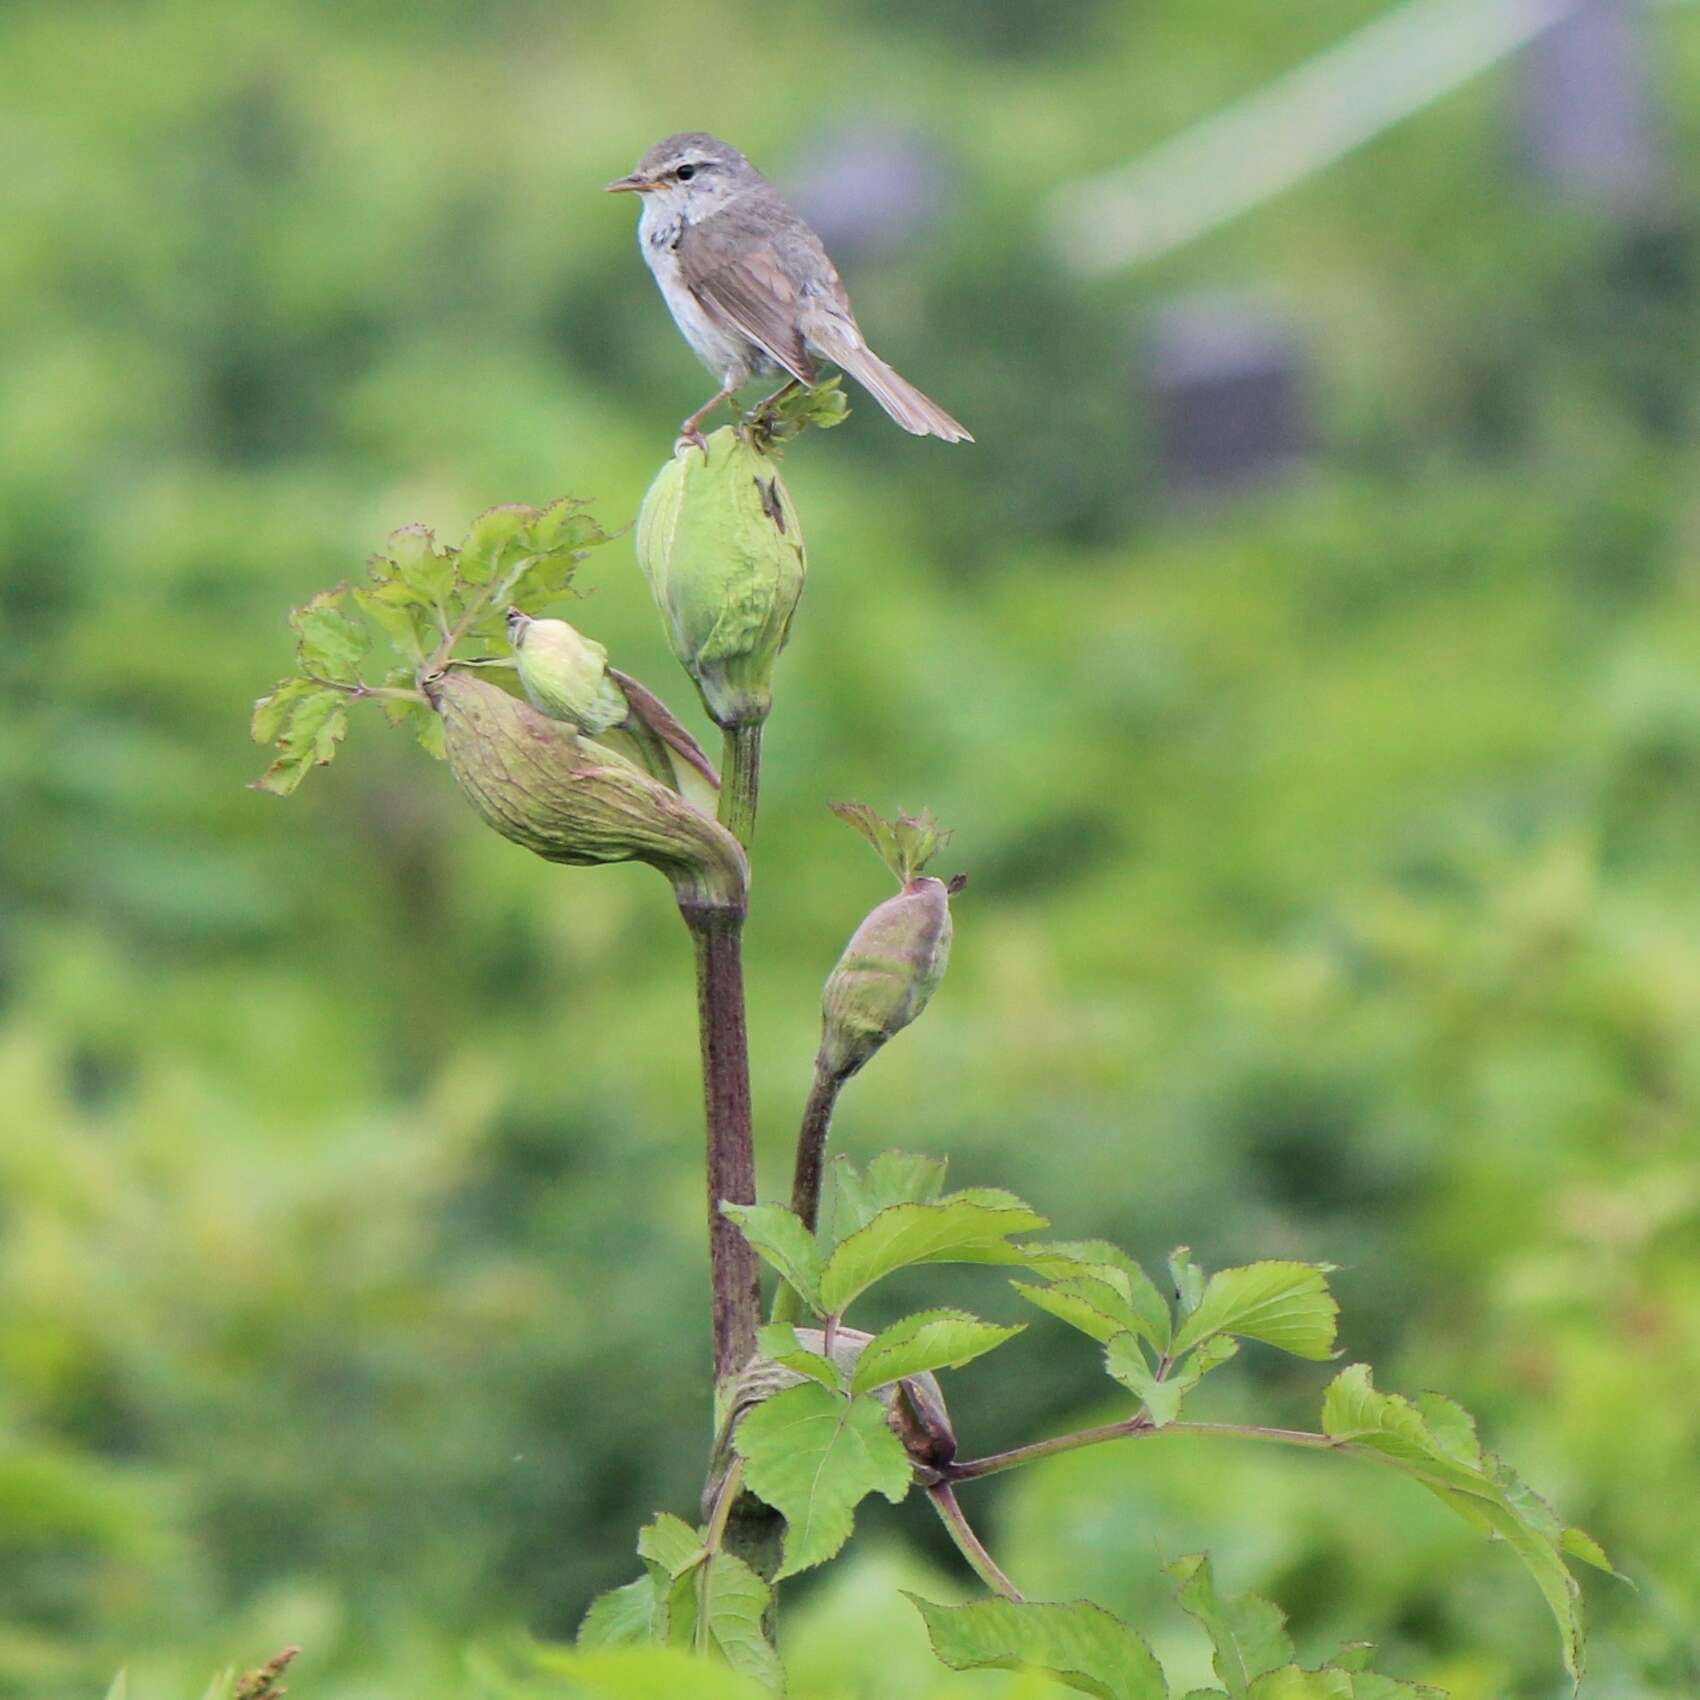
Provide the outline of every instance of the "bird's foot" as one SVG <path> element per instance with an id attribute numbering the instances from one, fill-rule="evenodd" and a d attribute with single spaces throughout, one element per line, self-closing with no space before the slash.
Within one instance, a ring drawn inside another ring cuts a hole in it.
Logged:
<path id="1" fill-rule="evenodd" d="M 673 446 L 673 453 L 675 458 L 689 449 L 694 448 L 702 451 L 706 460 L 708 453 L 706 439 L 693 418 L 683 423 Z"/>

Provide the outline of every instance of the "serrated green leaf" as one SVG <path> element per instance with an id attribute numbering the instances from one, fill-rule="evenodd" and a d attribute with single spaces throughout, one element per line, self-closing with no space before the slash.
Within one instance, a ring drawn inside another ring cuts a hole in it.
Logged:
<path id="1" fill-rule="evenodd" d="M 1583 1653 L 1578 1586 L 1564 1562 L 1567 1532 L 1551 1509 L 1502 1461 L 1478 1450 L 1473 1459 L 1464 1439 L 1466 1414 L 1450 1400 L 1428 1406 L 1442 1425 L 1439 1434 L 1431 1429 L 1421 1407 L 1401 1397 L 1376 1391 L 1369 1366 L 1360 1364 L 1345 1369 L 1325 1391 L 1322 1416 L 1323 1432 L 1345 1447 L 1401 1469 L 1423 1483 L 1469 1523 L 1511 1544 L 1538 1586 L 1558 1625 L 1565 1668 L 1579 1678 Z"/>
<path id="2" fill-rule="evenodd" d="M 422 661 L 425 654 L 426 615 L 420 605 L 399 603 L 358 586 L 352 593 L 356 604 L 367 617 L 384 632 L 397 652 L 416 661 Z"/>
<path id="3" fill-rule="evenodd" d="M 1102 1608 L 1085 1601 L 1057 1604 L 987 1599 L 956 1607 L 937 1605 L 905 1590 L 924 1618 L 934 1651 L 943 1663 L 953 1670 L 1035 1668 L 1053 1673 L 1064 1685 L 1102 1700 L 1166 1700 L 1166 1682 L 1147 1645 L 1133 1630 Z"/>
<path id="4" fill-rule="evenodd" d="M 323 689 L 296 674 L 280 681 L 273 691 L 255 701 L 250 722 L 250 736 L 255 743 L 270 743 L 277 739 L 298 704 L 305 698 Z"/>
<path id="5" fill-rule="evenodd" d="M 827 1314 L 840 1315 L 861 1293 L 896 1270 L 920 1263 L 955 1262 L 1006 1264 L 1021 1260 L 1008 1239 L 1047 1223 L 1012 1195 L 977 1188 L 929 1204 L 915 1203 L 891 1205 L 836 1246 L 819 1281 L 820 1302 Z"/>
<path id="6" fill-rule="evenodd" d="M 441 604 L 449 597 L 455 583 L 456 565 L 454 552 L 438 545 L 432 531 L 423 525 L 413 524 L 398 529 L 390 534 L 383 552 L 373 558 L 370 565 L 373 578 L 381 580 L 393 574 L 403 585 L 426 599 L 428 603 Z"/>
<path id="7" fill-rule="evenodd" d="M 349 618 L 341 607 L 348 590 L 341 586 L 315 594 L 308 602 L 292 612 L 289 622 L 298 635 L 298 661 L 303 674 L 349 684 L 357 679 L 359 664 L 370 648 L 370 636 L 364 627 Z"/>
<path id="8" fill-rule="evenodd" d="M 1216 1589 L 1209 1556 L 1197 1553 L 1168 1564 L 1166 1571 L 1177 1583 L 1177 1597 L 1183 1608 L 1203 1626 L 1214 1648 L 1213 1667 L 1233 1700 L 1246 1700 L 1254 1679 L 1293 1660 L 1294 1649 L 1286 1630 L 1284 1613 L 1271 1602 L 1251 1594 L 1223 1599 Z"/>
<path id="9" fill-rule="evenodd" d="M 733 1445 L 745 1462 L 745 1485 L 787 1519 L 782 1562 L 776 1581 L 831 1558 L 842 1546 L 852 1531 L 854 1507 L 870 1492 L 880 1492 L 894 1504 L 902 1500 L 911 1482 L 911 1465 L 903 1446 L 887 1424 L 884 1406 L 872 1395 L 846 1400 L 811 1381 L 784 1391 L 753 1409 L 734 1430 Z"/>
<path id="10" fill-rule="evenodd" d="M 1106 1290 L 1101 1284 L 1077 1280 L 1058 1282 L 1045 1288 L 1017 1280 L 1011 1282 L 1017 1293 L 1039 1308 L 1103 1344 L 1128 1331 L 1126 1318 L 1110 1315 L 1107 1308 L 1100 1308 L 1093 1298 L 1102 1299 Z"/>
<path id="11" fill-rule="evenodd" d="M 1339 1308 L 1325 1283 L 1328 1266 L 1270 1260 L 1212 1274 L 1197 1305 L 1184 1320 L 1172 1346 L 1177 1356 L 1213 1333 L 1226 1333 L 1261 1341 L 1305 1359 L 1324 1360 L 1332 1355 Z"/>
<path id="12" fill-rule="evenodd" d="M 276 741 L 280 754 L 252 787 L 278 796 L 290 796 L 313 766 L 326 764 L 334 758 L 337 746 L 347 731 L 347 717 L 343 694 L 327 688 L 313 688 L 293 700 L 284 732 Z"/>
<path id="13" fill-rule="evenodd" d="M 1168 1351 L 1172 1330 L 1169 1305 L 1140 1264 L 1108 1241 L 1093 1240 L 1077 1242 L 1042 1242 L 1020 1248 L 1029 1268 L 1054 1282 L 1095 1281 L 1109 1285 L 1125 1303 L 1112 1311 L 1126 1328 L 1145 1337 L 1159 1353 Z M 1102 1306 L 1102 1297 L 1093 1301 L 1095 1309 Z"/>
<path id="14" fill-rule="evenodd" d="M 717 1553 L 704 1568 L 698 1584 L 698 1637 L 735 1669 L 773 1692 L 783 1691 L 785 1676 L 777 1652 L 764 1633 L 764 1619 L 772 1604 L 772 1590 L 746 1562 L 731 1554 Z"/>
<path id="15" fill-rule="evenodd" d="M 479 586 L 489 583 L 500 569 L 507 565 L 507 557 L 527 529 L 539 517 L 536 509 L 523 504 L 504 504 L 485 511 L 475 519 L 459 552 L 458 575 L 466 584 Z"/>
<path id="16" fill-rule="evenodd" d="M 703 1535 L 682 1519 L 670 1513 L 660 1513 L 639 1532 L 636 1551 L 646 1562 L 655 1564 L 671 1579 L 676 1579 L 699 1564 L 707 1556 Z"/>
<path id="17" fill-rule="evenodd" d="M 1352 1700 L 1354 1679 L 1351 1673 L 1337 1669 L 1309 1670 L 1290 1664 L 1262 1675 L 1250 1688 L 1248 1700 Z"/>
<path id="18" fill-rule="evenodd" d="M 1612 1563 L 1602 1547 L 1593 1537 L 1579 1527 L 1571 1526 L 1563 1530 L 1559 1543 L 1563 1552 L 1623 1581 L 1629 1581 Z"/>
<path id="19" fill-rule="evenodd" d="M 653 1578 L 647 1574 L 633 1582 L 597 1595 L 581 1620 L 576 1639 L 578 1646 L 589 1647 L 638 1644 L 664 1639 L 665 1623 Z"/>
<path id="20" fill-rule="evenodd" d="M 1176 1420 L 1185 1397 L 1196 1387 L 1202 1376 L 1235 1354 L 1238 1344 L 1229 1336 L 1215 1336 L 1174 1366 L 1161 1382 L 1146 1359 L 1144 1347 L 1135 1335 L 1123 1333 L 1111 1340 L 1106 1349 L 1106 1368 L 1112 1377 L 1135 1394 L 1141 1401 L 1154 1426 L 1161 1428 Z"/>
<path id="21" fill-rule="evenodd" d="M 959 1367 L 994 1349 L 1023 1331 L 1020 1325 L 1007 1327 L 988 1323 L 957 1309 L 937 1309 L 910 1315 L 879 1333 L 867 1344 L 856 1363 L 850 1384 L 854 1393 L 867 1393 L 904 1378 L 942 1369 Z"/>
<path id="22" fill-rule="evenodd" d="M 839 1393 L 846 1392 L 843 1372 L 835 1362 L 803 1346 L 793 1325 L 786 1323 L 773 1323 L 758 1329 L 757 1344 L 760 1354 Z"/>
<path id="23" fill-rule="evenodd" d="M 821 1287 L 824 1263 L 816 1238 L 798 1216 L 784 1206 L 721 1204 L 721 1212 L 738 1226 L 743 1236 L 765 1261 L 771 1264 L 814 1311 L 823 1311 Z"/>
<path id="24" fill-rule="evenodd" d="M 436 760 L 446 760 L 443 726 L 440 716 L 426 706 L 419 706 L 415 713 L 415 737 L 419 747 Z"/>
<path id="25" fill-rule="evenodd" d="M 947 1159 L 893 1150 L 876 1155 L 862 1172 L 845 1156 L 834 1158 L 834 1239 L 841 1240 L 864 1226 L 883 1210 L 902 1203 L 931 1203 L 943 1192 L 947 1169 Z"/>
<path id="26" fill-rule="evenodd" d="M 577 554 L 610 541 L 610 535 L 588 510 L 583 502 L 571 497 L 557 499 L 538 511 L 529 526 L 527 540 L 532 550 L 539 554 L 570 551 Z"/>

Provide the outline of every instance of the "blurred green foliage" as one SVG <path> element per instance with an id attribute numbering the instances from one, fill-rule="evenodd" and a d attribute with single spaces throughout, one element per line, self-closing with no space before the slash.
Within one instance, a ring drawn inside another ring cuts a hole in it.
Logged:
<path id="1" fill-rule="evenodd" d="M 926 1017 L 846 1094 L 841 1145 L 951 1151 L 955 1183 L 1011 1185 L 1072 1235 L 1109 1234 L 1149 1259 L 1185 1239 L 1212 1265 L 1273 1255 L 1340 1262 L 1345 1342 L 1394 1388 L 1446 1387 L 1482 1416 L 1484 1437 L 1604 1541 L 1641 1590 L 1590 1585 L 1595 1693 L 1630 1700 L 1700 1685 L 1700 1400 L 1700 513 L 1694 502 L 1700 265 L 1688 213 L 1629 227 L 1561 205 L 1510 168 L 1504 75 L 1486 78 L 1270 208 L 1147 272 L 1081 288 L 1039 246 L 1037 201 L 1057 181 L 1131 155 L 1381 11 L 1380 0 L 1269 9 L 1225 0 L 837 7 L 268 0 L 15 0 L 0 13 L 0 789 L 0 1696 L 96 1694 L 126 1661 L 133 1700 L 199 1693 L 208 1671 L 302 1644 L 291 1687 L 318 1700 L 473 1692 L 466 1642 L 569 1633 L 594 1590 L 626 1579 L 638 1522 L 693 1505 L 708 1451 L 706 1281 L 689 949 L 660 885 L 640 870 L 551 870 L 481 830 L 440 770 L 370 711 L 334 767 L 286 808 L 249 790 L 248 704 L 289 664 L 284 613 L 413 520 L 455 537 L 490 503 L 580 496 L 621 527 L 703 385 L 600 186 L 666 130 L 705 124 L 773 172 L 838 119 L 922 118 L 950 173 L 926 241 L 844 265 L 875 344 L 976 431 L 973 449 L 912 442 L 869 407 L 787 459 L 813 567 L 771 721 L 748 971 L 763 1176 L 777 1194 L 814 1049 L 818 982 L 886 881 L 821 806 L 829 797 L 937 808 L 967 869 L 951 977 Z M 1538 1596 L 1412 1487 L 1341 1460 L 1240 1453 L 1179 1438 L 1073 1456 L 974 1490 L 971 1508 L 1031 1593 L 1098 1597 L 1207 1679 L 1205 1643 L 1173 1605 L 1161 1562 L 1209 1547 L 1225 1587 L 1278 1598 L 1307 1658 L 1348 1634 L 1381 1642 L 1384 1667 L 1476 1699 L 1561 1692 Z M 1131 372 L 1139 313 L 1178 287 L 1271 280 L 1310 316 L 1325 453 L 1303 479 L 1219 510 L 1177 511 L 1160 486 Z M 940 1672 L 898 1581 L 943 1601 L 968 1592 L 918 1506 L 867 1512 L 851 1560 L 787 1602 L 799 1695 L 1040 1693 L 1028 1680 Z M 985 1452 L 1098 1414 L 1099 1365 L 1063 1327 L 1043 1327 L 951 1381 L 963 1444 Z M 572 619 L 681 710 L 687 695 L 621 544 L 586 565 Z M 1655 20 L 1677 181 L 1700 163 L 1700 12 Z M 1302 1416 L 1328 1373 L 1251 1354 L 1222 1411 Z M 891 1293 L 1018 1320 L 968 1271 Z"/>

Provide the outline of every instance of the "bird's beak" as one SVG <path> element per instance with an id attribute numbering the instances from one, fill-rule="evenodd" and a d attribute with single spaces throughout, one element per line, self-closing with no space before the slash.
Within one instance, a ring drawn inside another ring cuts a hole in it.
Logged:
<path id="1" fill-rule="evenodd" d="M 658 185 L 639 174 L 635 173 L 605 184 L 605 193 L 619 193 L 628 192 L 645 193 L 652 192 Z"/>

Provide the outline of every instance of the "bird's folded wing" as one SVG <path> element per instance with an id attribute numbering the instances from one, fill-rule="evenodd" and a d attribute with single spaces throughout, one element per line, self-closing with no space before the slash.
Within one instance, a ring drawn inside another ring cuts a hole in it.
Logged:
<path id="1" fill-rule="evenodd" d="M 754 241 L 729 259 L 719 243 L 693 242 L 689 232 L 678 248 L 682 278 L 688 290 L 711 316 L 723 317 L 748 339 L 763 348 L 779 366 L 804 384 L 813 384 L 819 376 L 806 350 L 798 322 L 798 290 L 771 243 Z"/>

